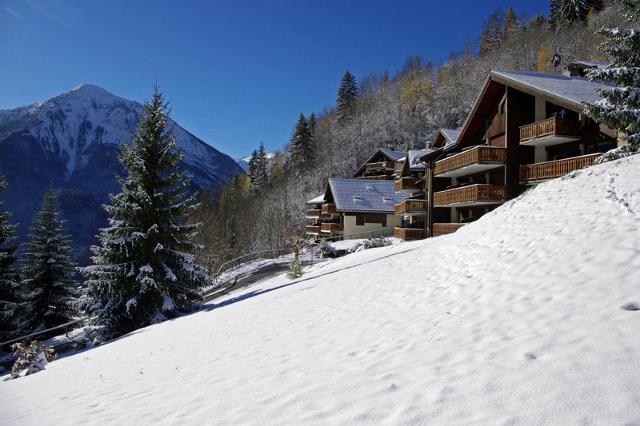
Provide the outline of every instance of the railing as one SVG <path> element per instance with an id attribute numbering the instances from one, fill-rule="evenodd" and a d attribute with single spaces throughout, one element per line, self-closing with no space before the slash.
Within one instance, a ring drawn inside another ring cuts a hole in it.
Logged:
<path id="1" fill-rule="evenodd" d="M 520 167 L 520 182 L 527 182 L 555 178 L 565 175 L 576 170 L 591 166 L 594 162 L 602 154 L 590 154 L 588 155 L 575 157 L 559 160 L 543 162 L 534 164 L 524 165 Z"/>
<path id="2" fill-rule="evenodd" d="M 505 114 L 497 114 L 494 118 L 487 131 L 487 135 L 490 139 L 498 135 L 505 133 Z"/>
<path id="3" fill-rule="evenodd" d="M 344 227 L 343 228 L 343 224 L 335 223 L 322 223 L 321 226 L 321 232 L 324 233 L 333 233 L 342 232 Z"/>
<path id="4" fill-rule="evenodd" d="M 434 176 L 436 176 L 465 167 L 476 164 L 504 164 L 506 161 L 506 148 L 486 146 L 479 146 L 444 159 L 436 162 L 434 170 Z"/>
<path id="5" fill-rule="evenodd" d="M 505 196 L 506 192 L 504 186 L 485 184 L 475 184 L 471 185 L 442 191 L 435 193 L 433 198 L 434 206 L 443 206 L 461 204 L 459 205 L 472 204 L 501 203 L 505 201 Z"/>
<path id="6" fill-rule="evenodd" d="M 410 190 L 417 189 L 417 180 L 419 180 L 415 177 L 410 176 L 406 177 L 402 177 L 396 180 L 395 183 L 395 190 L 396 192 L 404 190 Z"/>
<path id="7" fill-rule="evenodd" d="M 386 161 L 381 161 L 383 162 L 378 162 L 365 164 L 365 173 L 367 173 L 386 172 L 387 168 L 391 168 L 394 166 L 393 165 Z"/>
<path id="8" fill-rule="evenodd" d="M 577 122 L 571 119 L 562 119 L 558 116 L 543 120 L 526 125 L 520 127 L 520 143 L 552 135 L 563 136 L 568 136 L 579 137 L 580 134 Z"/>
<path id="9" fill-rule="evenodd" d="M 411 199 L 413 200 L 406 200 L 394 206 L 394 212 L 396 215 L 409 214 L 426 214 L 427 208 L 427 200 Z"/>
<path id="10" fill-rule="evenodd" d="M 427 234 L 425 229 L 419 228 L 410 228 L 394 227 L 394 236 L 399 239 L 406 241 L 418 240 L 426 238 Z"/>
<path id="11" fill-rule="evenodd" d="M 305 232 L 309 234 L 319 234 L 321 230 L 321 226 L 319 225 L 307 225 L 309 226 L 305 226 Z"/>
<path id="12" fill-rule="evenodd" d="M 321 206 L 321 214 L 324 215 L 330 215 L 337 214 L 336 204 L 326 203 Z"/>
<path id="13" fill-rule="evenodd" d="M 319 218 L 321 214 L 321 209 L 309 209 L 311 210 L 307 210 L 305 214 L 307 218 Z"/>
<path id="14" fill-rule="evenodd" d="M 455 232 L 460 228 L 466 224 L 460 223 L 433 223 L 432 233 L 434 237 L 449 234 Z"/>

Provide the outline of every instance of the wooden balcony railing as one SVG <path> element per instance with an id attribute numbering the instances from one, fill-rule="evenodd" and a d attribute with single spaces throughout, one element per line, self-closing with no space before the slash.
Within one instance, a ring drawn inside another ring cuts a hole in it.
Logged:
<path id="1" fill-rule="evenodd" d="M 394 236 L 399 239 L 406 241 L 420 240 L 426 238 L 426 230 L 421 228 L 410 228 L 394 227 Z"/>
<path id="2" fill-rule="evenodd" d="M 306 211 L 305 216 L 309 218 L 319 218 L 321 215 L 321 209 L 310 209 Z"/>
<path id="3" fill-rule="evenodd" d="M 505 201 L 505 196 L 506 192 L 504 186 L 485 184 L 475 184 L 472 185 L 436 192 L 433 198 L 434 206 L 439 207 L 445 207 L 450 205 L 457 206 L 491 204 L 499 204 Z"/>
<path id="4" fill-rule="evenodd" d="M 306 233 L 311 234 L 320 234 L 321 230 L 321 226 L 319 225 L 309 225 L 305 227 L 305 229 Z"/>
<path id="5" fill-rule="evenodd" d="M 426 214 L 427 210 L 427 201 L 418 199 L 412 199 L 410 200 L 406 200 L 394 206 L 394 211 L 396 215 L 410 214 L 417 215 Z"/>
<path id="6" fill-rule="evenodd" d="M 335 204 L 329 203 L 325 203 L 327 204 L 322 204 L 321 209 L 321 214 L 324 215 L 330 215 L 337 214 L 337 209 Z"/>
<path id="7" fill-rule="evenodd" d="M 321 232 L 324 233 L 338 233 L 343 231 L 343 224 L 335 223 L 322 223 L 321 226 Z"/>
<path id="8" fill-rule="evenodd" d="M 434 237 L 449 234 L 455 232 L 460 228 L 465 225 L 461 223 L 434 223 L 433 226 L 432 233 Z"/>
<path id="9" fill-rule="evenodd" d="M 479 146 L 444 159 L 436 162 L 434 170 L 434 176 L 442 175 L 449 172 L 466 167 L 479 164 L 494 164 L 498 165 L 506 163 L 506 148 L 487 146 Z"/>
<path id="10" fill-rule="evenodd" d="M 395 190 L 396 192 L 404 190 L 412 190 L 417 189 L 417 177 L 408 176 L 406 177 L 402 177 L 398 179 L 395 180 Z"/>
<path id="11" fill-rule="evenodd" d="M 560 136 L 580 138 L 580 133 L 577 121 L 570 119 L 562 119 L 557 116 L 526 125 L 520 127 L 520 141 L 521 143 L 550 136 Z"/>
<path id="12" fill-rule="evenodd" d="M 490 139 L 498 135 L 505 133 L 505 114 L 497 114 L 494 118 L 492 122 L 487 130 L 487 135 Z"/>
<path id="13" fill-rule="evenodd" d="M 383 162 L 377 162 L 365 164 L 365 171 L 364 169 L 365 174 L 376 173 L 383 173 L 387 171 L 388 168 L 393 169 L 393 165 L 391 162 L 385 161 L 381 161 Z"/>
<path id="14" fill-rule="evenodd" d="M 573 171 L 581 169 L 592 165 L 601 154 L 591 154 L 589 155 L 575 157 L 559 160 L 543 162 L 534 164 L 524 165 L 520 167 L 520 182 L 529 182 L 555 178 L 565 175 Z"/>

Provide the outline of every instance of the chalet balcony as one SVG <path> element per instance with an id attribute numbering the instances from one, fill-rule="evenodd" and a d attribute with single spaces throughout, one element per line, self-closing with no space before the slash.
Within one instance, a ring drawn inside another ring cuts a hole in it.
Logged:
<path id="1" fill-rule="evenodd" d="M 416 177 L 408 176 L 406 177 L 402 177 L 395 180 L 395 191 L 398 192 L 404 190 L 415 190 L 419 188 L 417 184 L 418 180 Z"/>
<path id="2" fill-rule="evenodd" d="M 534 164 L 524 165 L 520 167 L 520 183 L 530 183 L 563 176 L 573 171 L 591 166 L 594 162 L 601 154 L 591 154 L 589 155 L 575 157 L 559 160 L 543 162 Z"/>
<path id="3" fill-rule="evenodd" d="M 394 211 L 396 215 L 406 215 L 411 216 L 426 215 L 427 211 L 427 201 L 418 199 L 410 199 L 395 205 Z"/>
<path id="4" fill-rule="evenodd" d="M 343 231 L 343 224 L 335 223 L 322 223 L 320 226 L 321 230 L 320 228 L 321 233 L 326 234 L 335 234 L 342 233 Z"/>
<path id="5" fill-rule="evenodd" d="M 550 146 L 580 140 L 580 129 L 576 120 L 568 119 L 562 119 L 559 117 L 553 117 L 548 119 L 529 124 L 520 127 L 520 144 L 528 146 Z"/>
<path id="6" fill-rule="evenodd" d="M 312 219 L 316 219 L 320 218 L 321 214 L 321 209 L 308 209 L 305 214 L 306 218 Z"/>
<path id="7" fill-rule="evenodd" d="M 411 241 L 425 239 L 427 235 L 426 230 L 422 228 L 412 228 L 394 227 L 394 236 L 399 239 L 405 241 Z"/>
<path id="8" fill-rule="evenodd" d="M 319 235 L 321 231 L 321 226 L 319 225 L 310 225 L 305 227 L 305 232 L 308 234 L 315 235 Z"/>
<path id="9" fill-rule="evenodd" d="M 433 226 L 432 233 L 434 237 L 450 234 L 455 232 L 465 224 L 461 223 L 434 223 Z"/>
<path id="10" fill-rule="evenodd" d="M 321 215 L 324 216 L 331 216 L 337 214 L 337 209 L 335 204 L 331 203 L 326 203 L 321 205 Z"/>
<path id="11" fill-rule="evenodd" d="M 446 190 L 435 193 L 433 199 L 434 207 L 464 207 L 502 204 L 506 198 L 506 192 L 504 186 L 485 184 L 475 184 Z"/>
<path id="12" fill-rule="evenodd" d="M 394 168 L 393 163 L 388 161 L 380 161 L 382 162 L 377 162 L 365 164 L 364 175 L 371 175 L 384 174 L 388 171 L 393 172 Z"/>
<path id="13" fill-rule="evenodd" d="M 499 167 L 505 164 L 506 160 L 506 148 L 489 146 L 478 146 L 438 161 L 435 163 L 434 172 L 434 177 L 457 177 L 474 174 Z"/>

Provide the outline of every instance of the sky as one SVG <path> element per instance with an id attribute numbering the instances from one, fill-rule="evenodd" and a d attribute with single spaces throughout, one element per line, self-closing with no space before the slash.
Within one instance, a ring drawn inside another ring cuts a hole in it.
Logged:
<path id="1" fill-rule="evenodd" d="M 518 12 L 529 16 L 548 12 L 549 0 L 366 1 L 362 0 L 256 0 L 250 1 L 162 0 L 0 0 L 0 109 L 7 109 L 42 101 L 67 91 L 82 83 L 96 84 L 117 95 L 142 102 L 149 97 L 156 80 L 171 103 L 172 117 L 182 126 L 209 144 L 236 158 L 248 154 L 262 141 L 270 151 L 281 149 L 287 142 L 299 113 L 320 112 L 333 106 L 339 82 L 346 69 L 360 78 L 387 70 L 392 74 L 401 68 L 410 55 L 420 54 L 426 61 L 439 63 L 477 38 L 484 20 L 496 8 L 506 10 L 510 5 Z"/>

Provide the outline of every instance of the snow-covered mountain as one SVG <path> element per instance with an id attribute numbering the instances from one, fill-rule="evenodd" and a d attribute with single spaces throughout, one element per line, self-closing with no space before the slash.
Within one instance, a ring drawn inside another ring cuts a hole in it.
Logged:
<path id="1" fill-rule="evenodd" d="M 0 424 L 14 425 L 99 423 L 240 424 L 389 424 L 393 425 L 548 424 L 637 424 L 640 419 L 640 238 L 640 159 L 639 155 L 595 166 L 540 185 L 450 235 L 359 252 L 307 268 L 302 279 L 290 280 L 284 274 L 236 291 L 205 306 L 200 312 L 139 330 L 103 346 L 55 360 L 43 373 L 0 383 Z"/>
<path id="2" fill-rule="evenodd" d="M 251 155 L 245 157 L 236 159 L 237 164 L 245 171 L 248 171 L 249 167 L 249 162 L 251 158 Z M 275 157 L 275 153 L 266 153 L 267 160 L 271 160 Z"/>
<path id="3" fill-rule="evenodd" d="M 101 205 L 108 201 L 108 194 L 118 190 L 115 174 L 124 172 L 116 157 L 122 143 L 130 142 L 142 110 L 140 103 L 119 97 L 97 86 L 85 84 L 45 102 L 9 110 L 0 110 L 0 172 L 6 176 L 9 186 L 4 196 L 8 208 L 15 213 L 14 220 L 20 222 L 20 234 L 24 236 L 46 186 L 51 184 L 62 191 L 62 207 L 75 243 L 81 250 L 86 250 L 98 228 L 105 223 L 105 215 Z M 214 190 L 242 170 L 233 159 L 207 144 L 172 121 L 169 125 L 173 129 L 178 145 L 185 153 L 184 167 L 193 177 L 192 190 L 207 188 Z"/>

